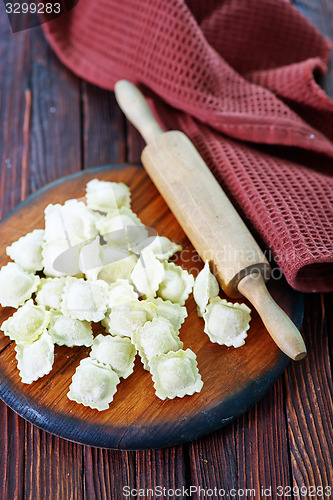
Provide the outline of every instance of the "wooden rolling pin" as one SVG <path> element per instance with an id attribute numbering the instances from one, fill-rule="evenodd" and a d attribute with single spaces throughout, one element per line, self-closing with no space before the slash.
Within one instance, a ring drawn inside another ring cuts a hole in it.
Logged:
<path id="1" fill-rule="evenodd" d="M 275 302 L 264 285 L 270 274 L 270 266 L 264 255 L 228 198 L 192 143 L 181 131 L 164 132 L 157 123 L 146 101 L 140 91 L 128 81 L 122 80 L 115 84 L 115 93 L 118 104 L 132 124 L 137 128 L 147 143 L 142 155 L 142 162 L 148 174 L 167 203 L 203 261 L 208 259 L 223 290 L 227 295 L 233 298 L 244 296 L 252 303 L 259 313 L 270 335 L 283 352 L 296 361 L 306 357 L 306 347 L 299 331 L 290 319 Z"/>

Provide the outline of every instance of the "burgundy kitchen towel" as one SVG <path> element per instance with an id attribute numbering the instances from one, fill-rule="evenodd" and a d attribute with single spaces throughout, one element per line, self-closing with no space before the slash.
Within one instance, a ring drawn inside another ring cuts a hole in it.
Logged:
<path id="1" fill-rule="evenodd" d="M 333 103 L 315 81 L 315 76 L 325 73 L 331 45 L 287 0 L 128 0 L 79 0 L 77 6 L 64 16 L 43 25 L 47 38 L 60 59 L 79 76 L 99 86 L 112 90 L 116 81 L 125 78 L 138 85 L 150 99 L 157 118 L 165 129 L 181 129 L 190 137 L 217 178 L 245 219 L 255 230 L 266 248 L 270 249 L 289 282 L 295 289 L 303 291 L 333 291 Z"/>

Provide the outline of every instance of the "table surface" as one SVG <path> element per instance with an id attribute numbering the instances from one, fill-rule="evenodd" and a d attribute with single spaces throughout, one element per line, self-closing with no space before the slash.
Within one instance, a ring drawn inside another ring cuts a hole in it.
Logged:
<path id="1" fill-rule="evenodd" d="M 266 396 L 248 412 L 219 431 L 190 443 L 166 449 L 143 451 L 114 451 L 79 445 L 53 436 L 28 423 L 0 401 L 0 491 L 5 499 L 23 498 L 40 499 L 123 498 L 123 493 L 131 490 L 165 488 L 162 497 L 185 498 L 192 486 L 192 498 L 205 498 L 197 489 L 224 489 L 233 498 L 251 498 L 255 495 L 245 489 L 254 489 L 256 498 L 333 498 L 332 360 L 333 351 L 332 332 L 333 328 L 332 295 L 313 294 L 305 297 L 305 311 L 303 331 L 309 354 L 305 360 L 292 363 Z M 144 143 L 117 107 L 113 94 L 93 86 L 76 77 L 59 62 L 47 44 L 40 27 L 12 34 L 2 4 L 0 10 L 0 159 L 0 219 L 30 194 L 50 182 L 63 176 L 99 165 L 113 163 L 138 162 Z M 324 34 L 333 38 L 333 3 L 329 0 L 295 0 L 296 4 Z M 322 84 L 333 98 L 333 64 Z M 304 486 L 299 494 L 291 488 Z M 144 498 L 155 498 L 152 490 Z M 226 498 L 221 491 L 215 498 Z M 331 496 L 327 487 L 332 487 Z"/>

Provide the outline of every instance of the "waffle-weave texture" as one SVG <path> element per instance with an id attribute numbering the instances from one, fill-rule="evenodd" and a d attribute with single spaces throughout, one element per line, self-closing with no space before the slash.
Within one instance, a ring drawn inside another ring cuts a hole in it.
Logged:
<path id="1" fill-rule="evenodd" d="M 81 77 L 102 87 L 112 90 L 116 81 L 125 78 L 138 85 L 150 97 L 155 113 L 163 127 L 183 130 L 191 139 L 234 203 L 259 236 L 264 246 L 272 252 L 288 281 L 294 288 L 303 291 L 333 291 L 333 186 L 331 166 L 333 162 L 333 103 L 316 83 L 313 74 L 325 73 L 331 45 L 291 4 L 284 0 L 162 0 L 80 0 L 77 6 L 68 14 L 43 25 L 48 39 L 61 60 Z"/>

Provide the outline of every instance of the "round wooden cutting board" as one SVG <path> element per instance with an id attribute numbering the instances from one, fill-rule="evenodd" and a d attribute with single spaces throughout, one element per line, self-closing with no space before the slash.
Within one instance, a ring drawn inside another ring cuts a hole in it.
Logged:
<path id="1" fill-rule="evenodd" d="M 76 442 L 100 447 L 126 449 L 139 449 L 164 447 L 192 440 L 219 428 L 239 415 L 264 396 L 286 367 L 289 360 L 276 346 L 266 331 L 256 311 L 252 308 L 251 328 L 245 345 L 236 349 L 211 343 L 204 331 L 204 322 L 197 315 L 192 294 L 186 304 L 188 315 L 179 335 L 184 344 L 184 349 L 191 348 L 197 355 L 198 365 L 204 385 L 200 394 L 162 401 L 156 397 L 150 373 L 144 370 L 137 355 L 134 373 L 125 380 L 121 380 L 109 410 L 100 412 L 68 400 L 67 394 L 73 375 L 81 359 L 88 356 L 90 349 L 83 347 L 70 348 L 55 346 L 54 366 L 50 374 L 29 385 L 22 383 L 19 376 L 13 343 L 0 331 L 0 395 L 4 402 L 25 419 L 51 433 Z M 8 216 L 0 225 L 0 267 L 9 261 L 5 251 L 6 247 L 28 232 L 44 227 L 43 212 L 48 203 L 62 203 L 69 198 L 80 198 L 84 196 L 86 183 L 93 178 L 126 183 L 132 191 L 132 208 L 147 226 L 155 228 L 159 233 L 182 245 L 183 250 L 174 261 L 196 276 L 203 264 L 165 203 L 143 169 L 138 166 L 108 166 L 74 174 L 53 183 L 31 196 Z M 291 291 L 283 280 L 270 280 L 270 290 L 275 299 L 300 328 L 303 310 L 302 296 Z M 0 308 L 0 324 L 15 311 L 10 308 Z M 96 327 L 96 334 L 104 332 L 99 323 Z"/>

